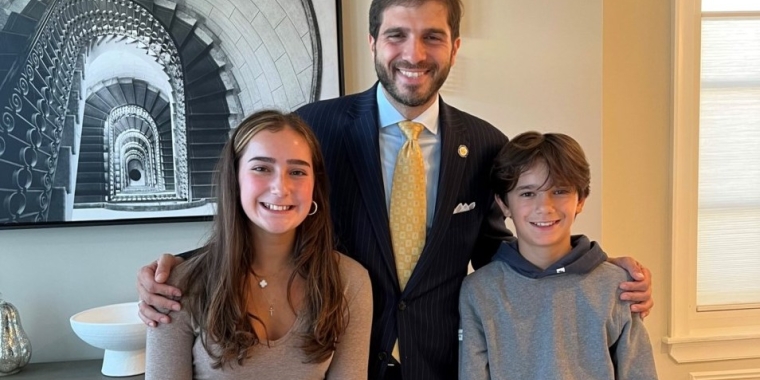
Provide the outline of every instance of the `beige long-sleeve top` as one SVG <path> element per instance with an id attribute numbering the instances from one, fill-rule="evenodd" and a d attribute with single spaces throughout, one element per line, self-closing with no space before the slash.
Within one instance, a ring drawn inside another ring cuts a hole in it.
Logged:
<path id="1" fill-rule="evenodd" d="M 304 341 L 301 335 L 309 325 L 303 315 L 298 315 L 291 330 L 278 340 L 253 346 L 249 351 L 250 355 L 240 366 L 236 362 L 217 369 L 211 368 L 212 361 L 201 342 L 200 331 L 184 308 L 178 312 L 171 312 L 172 323 L 148 329 L 146 357 L 146 380 L 231 379 L 286 379 L 313 380 L 321 379 L 367 379 L 370 334 L 372 315 L 372 297 L 370 280 L 366 270 L 350 257 L 340 255 L 340 269 L 349 310 L 349 323 L 331 358 L 321 363 L 306 363 L 306 357 L 301 347 Z"/>

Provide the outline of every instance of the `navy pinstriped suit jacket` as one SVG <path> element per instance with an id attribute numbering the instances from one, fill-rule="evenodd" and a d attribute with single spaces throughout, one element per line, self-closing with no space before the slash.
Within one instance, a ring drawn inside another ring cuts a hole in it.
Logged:
<path id="1" fill-rule="evenodd" d="M 404 291 L 400 291 L 395 266 L 381 168 L 378 139 L 379 134 L 376 85 L 365 92 L 310 104 L 296 111 L 313 129 L 321 145 L 330 181 L 332 218 L 335 225 L 339 250 L 359 261 L 369 272 L 373 286 L 374 314 L 371 337 L 369 379 L 381 379 L 398 335 L 404 380 L 456 379 L 458 359 L 458 297 L 469 259 L 477 267 L 489 262 L 502 238 L 508 236 L 503 217 L 492 209 L 493 196 L 487 181 L 493 158 L 507 141 L 506 137 L 489 123 L 447 105 L 441 100 L 439 124 L 442 135 L 441 161 L 437 200 L 433 223 L 419 261 Z M 458 203 L 477 204 L 472 211 L 452 214 Z M 458 153 L 459 146 L 466 146 L 469 154 L 462 158 Z"/>

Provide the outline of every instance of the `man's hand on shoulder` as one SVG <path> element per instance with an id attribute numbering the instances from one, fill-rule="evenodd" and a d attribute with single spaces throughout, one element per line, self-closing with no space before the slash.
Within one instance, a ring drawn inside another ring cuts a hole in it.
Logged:
<path id="1" fill-rule="evenodd" d="M 178 311 L 180 310 L 180 304 L 178 301 L 181 296 L 181 290 L 175 287 L 165 284 L 168 279 L 171 272 L 172 268 L 184 261 L 181 257 L 174 256 L 169 254 L 163 254 L 159 259 L 148 265 L 141 268 L 138 273 L 137 280 L 137 288 L 140 300 L 139 305 L 139 316 L 143 322 L 152 327 L 156 327 L 160 323 L 170 323 L 171 320 L 169 316 L 158 311 L 156 308 Z"/>
<path id="2" fill-rule="evenodd" d="M 626 270 L 635 281 L 622 282 L 619 287 L 623 292 L 620 297 L 623 301 L 631 301 L 631 311 L 635 313 L 640 313 L 642 318 L 648 316 L 654 304 L 652 297 L 652 280 L 650 271 L 632 258 L 628 257 L 622 257 L 618 258 L 608 258 L 608 261 Z"/>

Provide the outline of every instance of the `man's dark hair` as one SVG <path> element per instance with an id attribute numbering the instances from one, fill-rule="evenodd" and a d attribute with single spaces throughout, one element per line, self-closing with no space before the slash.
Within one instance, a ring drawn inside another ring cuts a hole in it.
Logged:
<path id="1" fill-rule="evenodd" d="M 429 1 L 439 2 L 447 8 L 448 12 L 448 24 L 451 30 L 451 37 L 453 41 L 460 37 L 460 23 L 463 13 L 463 7 L 462 0 L 373 0 L 370 6 L 369 17 L 369 32 L 373 39 L 377 40 L 379 32 L 383 19 L 383 12 L 389 7 L 394 6 L 417 7 Z"/>

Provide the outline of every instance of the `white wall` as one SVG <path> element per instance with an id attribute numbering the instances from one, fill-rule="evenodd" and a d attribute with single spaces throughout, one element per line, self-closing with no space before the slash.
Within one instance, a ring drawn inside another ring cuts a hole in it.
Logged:
<path id="1" fill-rule="evenodd" d="M 559 132 L 568 134 L 580 142 L 591 165 L 592 174 L 591 195 L 574 227 L 574 231 L 585 233 L 593 239 L 601 239 L 601 190 L 602 84 L 602 0 L 572 1 L 543 0 L 525 1 L 494 1 L 467 2 L 462 31 L 462 45 L 456 65 L 442 91 L 443 98 L 451 104 L 489 121 L 511 138 L 524 131 Z"/>
<path id="2" fill-rule="evenodd" d="M 601 222 L 602 54 L 602 0 L 567 1 L 547 0 L 483 0 L 475 2 L 467 1 L 462 29 L 462 44 L 456 64 L 442 93 L 448 103 L 488 120 L 510 136 L 526 130 L 555 131 L 567 133 L 578 139 L 585 149 L 592 167 L 592 193 L 576 228 L 596 239 L 601 238 Z M 32 361 L 39 362 L 100 357 L 100 352 L 79 341 L 68 326 L 68 319 L 72 314 L 90 307 L 136 300 L 135 275 L 140 266 L 149 262 L 164 252 L 178 252 L 197 246 L 207 230 L 204 223 L 32 229 L 0 231 L 0 289 L 6 300 L 17 305 L 34 350 Z M 374 83 L 375 76 L 367 41 L 369 0 L 343 0 L 344 48 L 347 93 L 362 91 Z"/>
<path id="3" fill-rule="evenodd" d="M 206 235 L 208 222 L 190 222 L 186 223 L 151 224 L 112 226 L 0 230 L 0 291 L 4 300 L 13 304 L 18 308 L 23 327 L 32 343 L 32 362 L 41 362 L 97 358 L 102 357 L 102 351 L 85 344 L 71 330 L 68 319 L 73 314 L 93 307 L 116 303 L 137 301 L 136 274 L 139 268 L 155 259 L 163 252 L 181 252 L 198 246 Z"/>

